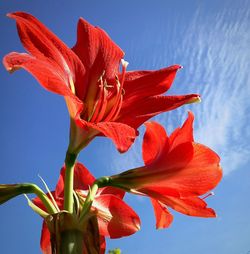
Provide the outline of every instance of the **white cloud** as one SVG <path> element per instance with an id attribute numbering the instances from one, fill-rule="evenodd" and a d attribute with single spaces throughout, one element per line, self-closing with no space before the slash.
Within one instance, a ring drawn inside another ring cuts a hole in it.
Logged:
<path id="1" fill-rule="evenodd" d="M 111 166 L 112 172 L 110 173 L 114 174 L 130 169 L 141 166 L 143 165 L 142 154 L 141 150 L 142 142 L 143 127 L 140 128 L 141 135 L 136 139 L 136 140 L 132 147 L 129 150 L 129 151 L 123 154 L 119 154 L 116 150 L 112 155 L 112 157 Z"/>
<path id="2" fill-rule="evenodd" d="M 217 151 L 221 157 L 225 175 L 226 174 L 241 167 L 248 162 L 250 157 L 249 134 L 246 130 L 249 122 L 249 113 L 250 105 L 249 101 L 250 91 L 249 66 L 250 52 L 249 48 L 250 42 L 250 34 L 248 33 L 249 21 L 247 18 L 249 14 L 248 9 L 242 9 L 235 13 L 229 13 L 225 11 L 206 20 L 202 17 L 202 13 L 197 12 L 196 17 L 187 32 L 190 38 L 189 44 L 185 46 L 191 49 L 189 58 L 192 72 L 192 78 L 195 82 L 200 81 L 206 84 L 200 87 L 200 92 L 204 101 L 199 107 L 195 107 L 196 119 L 197 123 L 196 127 L 196 135 L 197 140 L 211 147 Z M 197 64 L 199 64 L 199 70 L 196 71 Z"/>
<path id="3" fill-rule="evenodd" d="M 181 35 L 182 37 L 181 42 L 173 53 L 171 59 L 182 59 L 181 63 L 185 67 L 179 75 L 183 77 L 174 84 L 172 92 L 177 94 L 191 92 L 197 92 L 201 94 L 202 98 L 202 103 L 198 105 L 189 105 L 176 111 L 158 116 L 155 118 L 162 124 L 167 123 L 167 128 L 168 132 L 172 131 L 175 126 L 182 124 L 187 115 L 185 112 L 190 109 L 194 112 L 196 117 L 195 126 L 195 134 L 196 140 L 214 149 L 221 157 L 223 169 L 225 174 L 242 167 L 250 161 L 250 132 L 248 126 L 250 118 L 250 91 L 249 62 L 250 56 L 249 9 L 242 6 L 242 8 L 231 11 L 227 10 L 222 11 L 209 16 L 204 15 L 202 8 L 197 10 L 192 20 Z M 141 163 L 141 138 L 127 154 L 120 157 L 115 155 L 113 162 L 116 168 L 121 169 L 133 168 L 137 166 Z M 164 55 L 164 48 L 166 48 L 166 39 L 162 37 L 162 46 L 156 37 L 159 48 L 159 57 L 169 60 L 169 50 L 165 49 L 165 58 Z M 176 27 L 167 33 L 176 33 Z M 191 83 L 190 87 L 177 84 L 180 83 L 187 85 Z M 164 32 L 159 32 L 159 36 L 163 36 Z M 153 57 L 157 60 L 157 55 Z M 175 89 L 179 86 L 181 89 Z"/>

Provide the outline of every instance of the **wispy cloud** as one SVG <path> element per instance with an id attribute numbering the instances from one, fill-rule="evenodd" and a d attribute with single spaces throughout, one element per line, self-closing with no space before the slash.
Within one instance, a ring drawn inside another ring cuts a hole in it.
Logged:
<path id="1" fill-rule="evenodd" d="M 196 84 L 187 88 L 189 92 L 199 92 L 202 96 L 202 103 L 194 106 L 190 106 L 157 117 L 158 121 L 166 125 L 169 133 L 176 126 L 181 124 L 187 115 L 184 112 L 188 109 L 194 111 L 196 117 L 195 128 L 195 137 L 198 142 L 205 144 L 215 150 L 221 157 L 225 175 L 226 174 L 241 167 L 250 161 L 250 132 L 248 125 L 250 122 L 250 84 L 249 67 L 250 51 L 249 47 L 250 43 L 250 35 L 249 31 L 250 21 L 250 12 L 246 2 L 246 6 L 242 5 L 240 9 L 226 9 L 208 16 L 204 14 L 204 10 L 201 8 L 197 10 L 192 19 L 183 32 L 181 41 L 173 52 L 174 56 L 173 59 L 180 59 L 185 68 L 182 72 L 182 77 L 175 84 L 175 88 L 179 83 L 188 84 Z M 141 163 L 141 137 L 139 140 L 127 154 L 120 157 L 114 156 L 114 164 L 116 168 L 122 169 L 131 168 L 137 166 Z M 164 59 L 169 59 L 169 49 L 164 51 L 164 47 L 166 48 L 165 38 L 161 37 L 162 45 L 156 37 L 156 39 L 161 49 L 158 54 L 162 59 L 162 55 L 166 54 Z M 185 93 L 188 91 L 174 88 L 173 93 Z M 173 27 L 168 33 L 175 32 L 177 27 Z M 153 59 L 157 59 L 157 55 Z"/>
<path id="2" fill-rule="evenodd" d="M 110 169 L 112 170 L 112 174 L 120 172 L 137 167 L 142 166 L 143 164 L 142 156 L 141 154 L 142 136 L 140 135 L 136 140 L 132 147 L 129 150 L 129 151 L 123 154 L 119 154 L 118 152 L 113 150 L 115 152 L 113 152 L 110 164 Z M 141 130 L 144 128 L 142 127 L 139 129 Z M 140 132 L 143 133 L 143 131 Z"/>
<path id="3" fill-rule="evenodd" d="M 195 18 L 186 33 L 187 43 L 183 48 L 189 48 L 189 53 L 184 57 L 188 60 L 189 70 L 193 75 L 185 82 L 197 81 L 201 82 L 200 90 L 203 100 L 202 104 L 194 109 L 197 123 L 196 128 L 196 136 L 197 140 L 213 148 L 220 154 L 225 174 L 242 167 L 245 163 L 249 162 L 250 156 L 250 148 L 249 143 L 250 137 L 248 127 L 250 117 L 249 113 L 250 105 L 249 101 L 250 91 L 249 66 L 250 52 L 249 48 L 250 42 L 250 36 L 248 29 L 250 24 L 249 17 L 249 9 L 242 7 L 241 9 L 231 11 L 225 10 L 204 20 L 204 16 L 201 11 L 197 11 Z"/>

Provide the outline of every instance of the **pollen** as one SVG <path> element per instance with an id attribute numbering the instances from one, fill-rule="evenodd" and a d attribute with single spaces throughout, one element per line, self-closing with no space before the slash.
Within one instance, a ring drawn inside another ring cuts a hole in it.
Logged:
<path id="1" fill-rule="evenodd" d="M 123 59 L 121 59 L 121 63 L 124 68 L 126 69 L 129 63 L 130 62 L 128 62 Z"/>

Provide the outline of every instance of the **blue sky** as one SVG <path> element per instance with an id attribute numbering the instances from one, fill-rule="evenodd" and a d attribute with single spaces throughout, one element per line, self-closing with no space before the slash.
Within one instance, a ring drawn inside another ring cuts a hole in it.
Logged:
<path id="1" fill-rule="evenodd" d="M 207 198 L 208 204 L 217 211 L 218 218 L 214 219 L 191 218 L 174 212 L 174 222 L 169 229 L 156 231 L 153 212 L 148 199 L 127 195 L 126 200 L 140 215 L 142 223 L 141 231 L 130 237 L 108 241 L 108 249 L 120 247 L 124 254 L 133 253 L 138 254 L 161 253 L 177 254 L 181 253 L 204 254 L 246 254 L 250 249 L 250 222 L 249 218 L 250 210 L 250 172 L 249 167 L 250 149 L 249 112 L 250 81 L 249 77 L 250 41 L 250 7 L 248 1 L 215 0 L 209 1 L 174 1 L 131 1 L 42 1 L 13 0 L 0 2 L 1 41 L 0 54 L 1 58 L 10 51 L 24 51 L 19 41 L 14 21 L 7 18 L 6 13 L 19 10 L 29 12 L 37 17 L 70 46 L 74 45 L 76 37 L 76 24 L 79 17 L 83 17 L 93 24 L 102 27 L 126 53 L 125 59 L 129 62 L 128 70 L 139 69 L 156 69 L 177 63 L 185 66 L 178 74 L 169 94 L 201 93 L 203 103 L 186 106 L 173 112 L 157 116 L 156 120 L 165 125 L 169 133 L 185 119 L 188 109 L 194 111 L 196 117 L 195 128 L 196 140 L 213 148 L 221 157 L 224 174 L 223 180 L 215 190 L 215 196 Z M 24 71 L 19 71 L 12 75 L 7 74 L 3 66 L 0 68 L 2 96 L 0 103 L 1 125 L 0 137 L 1 143 L 0 154 L 1 166 L 0 183 L 34 182 L 42 186 L 37 174 L 43 177 L 52 190 L 55 186 L 68 143 L 68 114 L 63 98 L 45 91 L 37 83 L 34 78 Z M 24 197 L 19 197 L 0 207 L 0 240 L 2 253 L 40 253 L 39 244 L 41 220 L 26 204 Z M 128 153 L 120 156 L 109 139 L 97 138 L 79 155 L 79 160 L 87 166 L 96 177 L 122 171 L 142 164 L 141 155 L 141 137 Z M 144 127 L 139 129 L 143 135 Z"/>

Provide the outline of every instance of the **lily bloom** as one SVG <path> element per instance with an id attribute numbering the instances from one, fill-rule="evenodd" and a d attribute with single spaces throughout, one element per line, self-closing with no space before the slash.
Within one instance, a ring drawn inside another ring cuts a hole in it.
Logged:
<path id="1" fill-rule="evenodd" d="M 126 152 L 133 142 L 137 134 L 136 129 L 148 119 L 162 112 L 169 111 L 188 103 L 199 101 L 199 96 L 194 94 L 175 96 L 162 96 L 170 87 L 175 77 L 177 71 L 182 66 L 176 65 L 154 71 L 136 71 L 126 72 L 127 62 L 123 61 L 124 53 L 109 37 L 102 29 L 93 26 L 83 19 L 79 19 L 77 30 L 77 40 L 75 46 L 71 49 L 37 19 L 28 13 L 16 12 L 7 15 L 16 20 L 20 40 L 28 53 L 21 53 L 13 52 L 6 55 L 3 60 L 3 64 L 9 72 L 22 68 L 31 73 L 45 89 L 60 95 L 64 96 L 70 116 L 71 123 L 69 153 L 77 153 L 96 136 L 105 136 L 111 138 L 120 152 Z M 121 71 L 119 69 L 121 63 Z"/>
<path id="2" fill-rule="evenodd" d="M 105 238 L 103 237 L 118 238 L 130 235 L 134 233 L 140 229 L 140 220 L 138 216 L 122 199 L 124 195 L 124 191 L 111 187 L 105 187 L 99 189 L 93 202 L 90 212 L 97 218 L 101 242 L 102 251 L 105 251 Z M 88 193 L 89 187 L 94 183 L 95 179 L 91 173 L 80 163 L 76 163 L 74 170 L 74 189 L 80 204 L 79 208 L 81 211 L 81 207 Z M 59 179 L 55 190 L 52 194 L 58 206 L 59 210 L 63 210 L 64 195 L 63 197 L 64 188 L 65 166 L 64 166 L 61 171 Z M 44 254 L 50 254 L 51 249 L 50 240 L 50 233 L 44 220 L 43 225 L 41 239 L 41 248 Z M 39 198 L 33 199 L 33 203 L 46 212 L 46 209 Z"/>
<path id="3" fill-rule="evenodd" d="M 156 228 L 163 228 L 167 227 L 171 224 L 173 217 L 167 209 L 169 207 L 181 213 L 192 216 L 205 217 L 215 217 L 216 215 L 213 209 L 208 208 L 204 199 L 211 194 L 208 194 L 220 181 L 222 177 L 222 170 L 219 164 L 220 160 L 219 156 L 213 151 L 207 147 L 201 144 L 195 143 L 193 137 L 193 115 L 190 111 L 188 117 L 181 128 L 177 128 L 169 137 L 161 125 L 155 122 L 150 122 L 146 123 L 146 130 L 143 141 L 143 158 L 146 166 L 129 170 L 120 174 L 112 176 L 109 183 L 113 186 L 118 187 L 135 194 L 150 196 L 154 208 L 156 219 Z M 199 197 L 206 194 L 206 196 Z"/>

